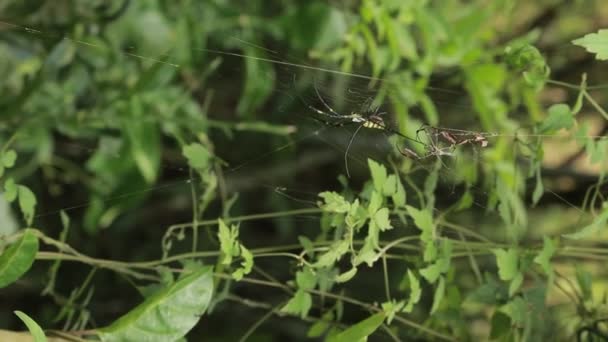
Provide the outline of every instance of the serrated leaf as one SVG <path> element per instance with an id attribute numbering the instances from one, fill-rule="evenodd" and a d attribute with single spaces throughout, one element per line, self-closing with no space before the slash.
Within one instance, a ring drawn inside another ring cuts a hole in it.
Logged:
<path id="1" fill-rule="evenodd" d="M 254 263 L 253 259 L 253 255 L 245 246 L 241 244 L 240 247 L 240 255 L 242 259 L 243 259 L 241 263 L 241 267 L 236 270 L 231 274 L 236 281 L 240 281 L 243 277 L 251 272 Z"/>
<path id="2" fill-rule="evenodd" d="M 549 107 L 548 112 L 548 116 L 542 123 L 539 130 L 541 134 L 551 134 L 556 132 L 561 129 L 569 129 L 573 127 L 574 123 L 574 119 L 573 114 L 570 108 L 567 104 L 556 104 Z"/>
<path id="3" fill-rule="evenodd" d="M 29 270 L 35 259 L 39 246 L 38 238 L 34 229 L 26 229 L 18 240 L 5 249 L 3 253 L 0 257 L 0 288 L 3 288 L 17 280 Z"/>
<path id="4" fill-rule="evenodd" d="M 552 267 L 550 261 L 555 252 L 557 248 L 556 243 L 550 238 L 544 235 L 543 240 L 543 249 L 539 253 L 534 259 L 534 262 L 540 265 L 543 269 L 546 275 L 550 276 L 552 273 Z"/>
<path id="5" fill-rule="evenodd" d="M 339 194 L 335 192 L 323 192 L 319 194 L 319 197 L 323 198 L 324 202 L 319 204 L 320 208 L 326 211 L 336 213 L 347 213 L 350 208 L 350 203 L 344 199 L 344 197 Z"/>
<path id="6" fill-rule="evenodd" d="M 439 282 L 434 294 L 433 304 L 430 313 L 433 314 L 439 307 L 444 297 L 445 293 L 445 278 L 440 276 L 439 281 Z"/>
<path id="7" fill-rule="evenodd" d="M 398 302 L 393 299 L 392 301 L 385 302 L 381 304 L 382 309 L 384 312 L 386 316 L 387 323 L 390 324 L 394 318 L 397 313 L 402 310 L 403 306 L 405 305 L 405 301 L 400 301 Z"/>
<path id="8" fill-rule="evenodd" d="M 184 276 L 173 284 L 151 296 L 142 303 L 107 327 L 97 330 L 102 341 L 110 342 L 117 341 L 175 341 L 185 336 L 187 332 L 193 328 L 207 309 L 213 294 L 213 267 L 203 267 L 197 271 Z"/>
<path id="9" fill-rule="evenodd" d="M 182 148 L 182 153 L 187 159 L 190 166 L 195 169 L 200 170 L 204 170 L 209 166 L 209 162 L 211 158 L 211 154 L 202 144 L 198 143 L 193 143 Z"/>
<path id="10" fill-rule="evenodd" d="M 438 279 L 442 272 L 441 270 L 442 268 L 441 264 L 438 262 L 436 262 L 424 268 L 419 270 L 420 274 L 431 284 L 435 283 L 437 279 Z"/>
<path id="11" fill-rule="evenodd" d="M 356 267 L 352 267 L 351 269 L 337 276 L 335 280 L 338 283 L 342 283 L 347 282 L 353 278 L 356 274 L 357 273 L 357 269 Z"/>
<path id="12" fill-rule="evenodd" d="M 1 161 L 3 166 L 7 168 L 12 168 L 15 164 L 17 157 L 17 153 L 13 150 L 12 149 L 3 153 L 1 157 Z"/>
<path id="13" fill-rule="evenodd" d="M 222 253 L 221 262 L 224 265 L 230 265 L 232 261 L 233 256 L 238 255 L 237 242 L 238 235 L 238 231 L 235 225 L 230 228 L 220 219 L 218 219 L 218 223 L 219 227 L 218 232 L 218 239 L 220 243 L 220 249 Z"/>
<path id="14" fill-rule="evenodd" d="M 26 314 L 20 311 L 14 311 L 14 314 L 18 316 L 21 320 L 27 327 L 32 336 L 34 342 L 46 342 L 47 339 L 42 328 L 31 318 Z"/>
<path id="15" fill-rule="evenodd" d="M 327 339 L 328 342 L 349 342 L 360 341 L 365 339 L 377 330 L 383 322 L 386 316 L 384 312 L 375 314 L 368 318 L 352 326 L 340 333 Z"/>
<path id="16" fill-rule="evenodd" d="M 379 259 L 380 255 L 375 249 L 373 238 L 368 235 L 365 239 L 363 247 L 359 251 L 355 258 L 354 264 L 359 265 L 364 262 L 370 267 Z"/>
<path id="17" fill-rule="evenodd" d="M 410 295 L 406 306 L 404 308 L 402 312 L 411 313 L 415 304 L 419 303 L 422 293 L 420 283 L 412 271 L 408 269 L 407 273 L 409 282 L 410 290 Z"/>
<path id="18" fill-rule="evenodd" d="M 576 240 L 587 238 L 598 233 L 601 230 L 606 227 L 608 220 L 608 205 L 605 204 L 606 207 L 601 214 L 596 217 L 592 223 L 584 227 L 577 232 L 569 234 L 564 234 L 562 235 L 564 238 Z"/>
<path id="19" fill-rule="evenodd" d="M 18 192 L 18 188 L 16 183 L 15 183 L 13 178 L 9 178 L 5 181 L 4 185 L 4 189 L 5 191 L 4 196 L 7 202 L 12 202 L 17 198 Z"/>
<path id="20" fill-rule="evenodd" d="M 312 306 L 312 298 L 310 294 L 301 289 L 299 289 L 286 305 L 282 307 L 280 311 L 291 314 L 300 316 L 301 318 L 305 318 L 310 310 Z"/>
<path id="21" fill-rule="evenodd" d="M 608 60 L 608 29 L 602 29 L 595 33 L 591 33 L 571 42 L 574 44 L 585 48 L 588 52 L 596 54 L 596 59 L 601 60 Z"/>
<path id="22" fill-rule="evenodd" d="M 391 174 L 387 178 L 385 183 L 384 183 L 382 192 L 384 196 L 389 197 L 394 195 L 397 190 L 397 178 L 396 176 Z"/>
<path id="23" fill-rule="evenodd" d="M 392 197 L 393 202 L 396 208 L 401 208 L 405 206 L 406 200 L 406 193 L 404 188 L 401 182 L 397 176 L 396 178 L 396 190 Z"/>
<path id="24" fill-rule="evenodd" d="M 306 267 L 301 271 L 296 272 L 296 283 L 299 289 L 306 290 L 311 290 L 315 288 L 317 283 L 317 276 L 311 268 Z"/>
<path id="25" fill-rule="evenodd" d="M 382 193 L 385 183 L 387 179 L 387 171 L 384 165 L 378 163 L 371 159 L 368 159 L 368 166 L 370 170 L 374 187 L 378 192 Z"/>
<path id="26" fill-rule="evenodd" d="M 421 237 L 424 241 L 428 241 L 432 237 L 434 228 L 432 215 L 429 210 L 420 210 L 411 206 L 407 205 L 406 209 L 408 213 L 413 219 L 415 224 L 422 232 Z"/>
<path id="27" fill-rule="evenodd" d="M 383 202 L 383 196 L 378 191 L 374 190 L 371 195 L 369 202 L 368 208 L 368 212 L 371 218 L 382 206 Z"/>
<path id="28" fill-rule="evenodd" d="M 28 225 L 31 226 L 34 216 L 36 203 L 36 198 L 33 192 L 27 187 L 22 185 L 18 185 L 18 191 L 19 205 L 25 219 Z"/>
<path id="29" fill-rule="evenodd" d="M 517 249 L 511 248 L 508 250 L 498 249 L 494 249 L 493 252 L 495 255 L 500 279 L 506 281 L 512 280 L 518 273 L 519 253 Z"/>
<path id="30" fill-rule="evenodd" d="M 318 260 L 314 265 L 316 267 L 330 267 L 334 265 L 348 250 L 349 244 L 347 240 L 342 240 L 334 242 L 330 247 L 329 250 L 320 256 Z"/>
<path id="31" fill-rule="evenodd" d="M 509 296 L 512 297 L 517 291 L 520 287 L 523 282 L 524 278 L 522 272 L 516 272 L 518 273 L 514 276 L 509 285 Z"/>
<path id="32" fill-rule="evenodd" d="M 389 215 L 390 214 L 388 208 L 382 208 L 376 212 L 373 217 L 373 221 L 380 230 L 380 231 L 384 231 L 392 229 L 393 227 L 390 222 Z"/>

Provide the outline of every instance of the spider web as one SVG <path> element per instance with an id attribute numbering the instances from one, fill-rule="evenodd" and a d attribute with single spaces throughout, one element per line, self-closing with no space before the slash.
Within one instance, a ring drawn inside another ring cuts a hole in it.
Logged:
<path id="1" fill-rule="evenodd" d="M 379 88 L 387 81 L 362 74 L 345 73 L 334 69 L 321 68 L 297 61 L 287 59 L 279 53 L 235 38 L 242 46 L 262 50 L 271 58 L 248 56 L 228 51 L 203 50 L 211 56 L 245 61 L 252 60 L 274 67 L 272 75 L 257 75 L 262 81 L 276 84 L 266 102 L 277 103 L 272 124 L 294 131 L 288 134 L 270 136 L 272 141 L 257 150 L 251 141 L 256 141 L 267 127 L 260 130 L 238 129 L 240 121 L 237 117 L 230 137 L 214 133 L 214 143 L 219 145 L 220 157 L 228 163 L 223 172 L 227 193 L 264 192 L 272 201 L 286 200 L 296 205 L 313 205 L 317 193 L 337 184 L 331 181 L 345 172 L 341 156 L 346 154 L 353 172 L 360 177 L 367 172 L 367 158 L 375 159 L 387 164 L 394 164 L 405 157 L 398 153 L 400 147 L 413 146 L 393 134 L 370 129 L 357 130 L 358 126 L 330 127 L 314 119 L 310 106 L 324 110 L 324 101 L 338 114 L 363 113 L 376 106 L 389 114 L 386 120 L 387 126 L 399 130 L 391 109 L 390 101 L 385 101 L 391 91 L 378 98 Z M 480 146 L 471 153 L 458 153 L 455 157 L 442 155 L 429 149 L 430 141 L 437 145 L 442 131 L 425 132 L 423 148 L 419 146 L 416 153 L 424 158 L 409 158 L 413 166 L 429 172 L 432 164 L 439 160 L 441 164 L 439 181 L 458 181 L 455 164 L 465 162 L 484 164 L 480 156 L 484 151 Z M 164 161 L 159 164 L 164 173 L 160 183 L 105 198 L 104 202 L 110 203 L 137 196 L 179 191 L 186 192 L 197 179 L 191 178 L 185 159 L 176 158 L 173 162 Z M 443 110 L 473 110 L 472 106 L 461 91 L 427 86 L 426 90 Z M 170 53 L 167 59 L 144 55 L 135 51 L 123 51 L 124 55 L 153 65 L 157 64 L 180 69 L 179 65 L 170 61 Z M 92 203 L 82 201 L 71 204 L 60 203 L 57 207 L 44 209 L 37 214 L 38 219 L 62 211 L 71 211 L 88 208 Z M 89 159 L 98 148 L 94 144 L 88 145 L 72 141 L 58 142 L 57 148 L 64 146 L 86 153 L 79 158 Z M 245 73 L 238 63 L 229 63 L 231 70 L 221 69 L 213 76 L 224 82 L 230 81 L 230 74 Z M 414 106 L 413 113 L 418 115 L 410 118 L 408 137 L 414 138 L 411 133 L 422 127 L 424 115 Z M 469 139 L 483 134 L 492 145 L 492 138 L 508 135 L 495 132 L 484 132 L 466 129 L 458 131 Z M 39 30 L 3 21 L 3 26 L 40 36 L 47 34 Z M 470 186 L 482 200 L 473 202 L 476 206 L 484 208 L 487 194 L 480 186 Z M 97 45 L 86 41 L 72 40 L 79 49 L 98 49 Z M 457 200 L 456 184 L 448 185 L 449 191 L 445 197 Z M 469 142 L 458 145 L 458 150 L 468 149 L 473 144 Z M 113 158 L 129 158 L 124 154 L 114 152 Z M 443 141 L 442 149 L 457 147 Z M 266 105 L 255 110 L 259 113 L 270 107 Z M 48 33 L 48 40 L 56 40 L 57 36 Z M 455 134 L 455 128 L 445 128 Z M 558 197 L 560 201 L 575 206 Z M 356 140 L 352 135 L 357 131 Z M 262 123 L 266 120 L 262 114 Z M 222 150 L 221 146 L 230 146 Z"/>

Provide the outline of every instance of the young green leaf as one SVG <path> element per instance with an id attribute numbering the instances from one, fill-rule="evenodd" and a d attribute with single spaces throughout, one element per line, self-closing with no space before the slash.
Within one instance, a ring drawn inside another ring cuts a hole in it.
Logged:
<path id="1" fill-rule="evenodd" d="M 18 192 L 18 185 L 15 183 L 13 178 L 9 178 L 5 181 L 4 186 L 5 193 L 4 191 L 4 196 L 7 202 L 12 202 L 17 198 Z"/>
<path id="2" fill-rule="evenodd" d="M 21 320 L 27 327 L 33 338 L 33 342 L 46 342 L 47 339 L 42 328 L 31 318 L 26 314 L 20 311 L 14 311 L 15 315 L 17 315 Z"/>
<path id="3" fill-rule="evenodd" d="M 550 261 L 555 252 L 557 248 L 556 243 L 550 238 L 544 235 L 543 240 L 543 249 L 539 253 L 534 259 L 534 262 L 540 265 L 544 271 L 546 275 L 550 276 L 552 273 L 552 267 Z"/>
<path id="4" fill-rule="evenodd" d="M 384 185 L 387 180 L 387 171 L 384 165 L 378 163 L 371 159 L 368 159 L 368 166 L 370 170 L 374 187 L 378 192 L 383 193 Z"/>
<path id="5" fill-rule="evenodd" d="M 495 255 L 498 268 L 499 274 L 500 279 L 505 281 L 512 280 L 518 273 L 518 266 L 519 254 L 516 248 L 511 248 L 508 250 L 498 249 L 494 249 L 493 252 Z"/>
<path id="6" fill-rule="evenodd" d="M 7 248 L 0 257 L 0 288 L 5 287 L 18 279 L 29 270 L 33 263 L 38 250 L 39 244 L 35 229 L 26 229 L 18 240 Z"/>
<path id="7" fill-rule="evenodd" d="M 222 253 L 221 262 L 224 265 L 230 265 L 232 261 L 233 256 L 238 255 L 238 231 L 236 226 L 229 227 L 220 219 L 218 219 L 219 226 L 218 235 L 218 239 L 220 243 L 220 249 Z"/>
<path id="8" fill-rule="evenodd" d="M 241 267 L 234 271 L 232 275 L 235 280 L 240 281 L 243 277 L 245 275 L 249 274 L 251 271 L 254 263 L 253 259 L 253 255 L 245 246 L 241 244 L 240 247 L 240 255 L 242 258 Z"/>
<path id="9" fill-rule="evenodd" d="M 588 52 L 596 54 L 596 59 L 601 60 L 608 60 L 608 29 L 602 29 L 595 33 L 591 33 L 571 42 L 574 44 L 585 48 Z"/>
<path id="10" fill-rule="evenodd" d="M 359 251 L 354 260 L 354 265 L 359 265 L 365 263 L 370 267 L 380 258 L 380 254 L 376 250 L 374 239 L 370 234 L 365 239 L 363 247 Z"/>
<path id="11" fill-rule="evenodd" d="M 348 251 L 349 243 L 347 240 L 342 240 L 334 242 L 330 247 L 329 250 L 319 257 L 318 261 L 313 265 L 316 267 L 330 267 L 334 265 L 336 261 L 337 261 Z"/>
<path id="12" fill-rule="evenodd" d="M 387 197 L 393 196 L 397 190 L 397 176 L 392 174 L 387 177 L 386 181 L 383 186 L 382 194 Z"/>
<path id="13" fill-rule="evenodd" d="M 608 221 L 608 202 L 603 203 L 604 208 L 601 214 L 596 217 L 592 223 L 584 227 L 580 230 L 574 233 L 568 234 L 564 234 L 562 235 L 564 238 L 576 240 L 587 238 L 597 233 L 604 228 L 605 228 Z"/>
<path id="14" fill-rule="evenodd" d="M 413 306 L 419 302 L 422 294 L 420 283 L 412 271 L 408 269 L 408 272 L 407 272 L 410 289 L 410 295 L 406 306 L 404 308 L 402 312 L 411 313 L 413 309 Z"/>
<path id="15" fill-rule="evenodd" d="M 312 298 L 310 294 L 300 288 L 284 307 L 279 311 L 291 314 L 300 316 L 301 318 L 305 318 L 310 310 L 312 306 Z"/>
<path id="16" fill-rule="evenodd" d="M 377 330 L 383 322 L 386 316 L 387 315 L 383 312 L 372 315 L 371 317 L 370 317 L 352 326 L 338 334 L 327 339 L 327 342 L 349 342 L 360 341 L 365 339 Z"/>
<path id="17" fill-rule="evenodd" d="M 18 189 L 19 205 L 21 210 L 28 225 L 30 227 L 33 221 L 36 203 L 36 198 L 34 194 L 28 187 L 19 184 Z"/>
<path id="18" fill-rule="evenodd" d="M 12 149 L 3 153 L 1 157 L 1 164 L 6 168 L 12 168 L 15 164 L 17 157 L 17 153 L 13 150 Z"/>
<path id="19" fill-rule="evenodd" d="M 352 267 L 351 269 L 337 276 L 335 280 L 338 283 L 342 283 L 347 282 L 353 278 L 356 274 L 357 273 L 357 269 L 356 267 Z"/>
<path id="20" fill-rule="evenodd" d="M 350 208 L 350 203 L 344 199 L 341 195 L 335 192 L 323 192 L 318 195 L 325 201 L 323 203 L 319 203 L 319 207 L 325 211 L 329 212 L 338 213 L 347 213 Z"/>
<path id="21" fill-rule="evenodd" d="M 519 271 L 518 271 L 516 275 L 514 276 L 509 285 L 509 296 L 512 297 L 517 291 L 520 287 L 523 282 L 524 278 L 523 273 Z"/>
<path id="22" fill-rule="evenodd" d="M 139 96 L 131 96 L 130 105 L 131 115 L 125 115 L 123 129 L 128 140 L 131 154 L 136 165 L 144 179 L 149 184 L 153 183 L 157 178 L 161 159 L 161 138 L 157 123 L 155 121 L 143 120 L 141 116 L 143 108 L 143 104 Z"/>
<path id="23" fill-rule="evenodd" d="M 398 177 L 395 178 L 396 182 L 396 190 L 392 197 L 393 202 L 396 208 L 401 208 L 405 206 L 406 200 L 406 193 L 404 188 L 401 182 Z"/>
<path id="24" fill-rule="evenodd" d="M 433 220 L 431 212 L 428 210 L 420 210 L 411 206 L 407 205 L 406 209 L 408 213 L 413 219 L 415 224 L 422 232 L 421 238 L 425 241 L 428 241 L 432 237 L 434 228 Z"/>
<path id="25" fill-rule="evenodd" d="M 306 267 L 301 271 L 296 272 L 296 283 L 299 289 L 305 290 L 305 291 L 314 289 L 317 284 L 317 276 L 311 268 Z"/>
<path id="26" fill-rule="evenodd" d="M 372 221 L 379 229 L 380 231 L 384 231 L 392 229 L 393 227 L 389 218 L 389 213 L 390 215 L 388 208 L 382 208 L 376 212 L 373 216 Z"/>
<path id="27" fill-rule="evenodd" d="M 381 306 L 386 316 L 387 323 L 390 324 L 394 318 L 397 313 L 402 310 L 403 306 L 405 305 L 405 301 L 400 301 L 398 302 L 393 299 L 392 301 L 384 302 Z"/>
<path id="28" fill-rule="evenodd" d="M 439 282 L 434 294 L 433 304 L 430 313 L 433 314 L 439 307 L 444 297 L 445 293 L 445 279 L 443 276 L 439 278 Z"/>
<path id="29" fill-rule="evenodd" d="M 149 297 L 142 303 L 128 313 L 117 320 L 109 326 L 97 330 L 102 341 L 110 342 L 119 341 L 174 341 L 183 337 L 187 332 L 193 328 L 207 309 L 213 294 L 213 267 L 203 267 L 196 271 L 184 276 L 173 284 Z"/>
<path id="30" fill-rule="evenodd" d="M 556 132 L 561 129 L 569 129 L 573 127 L 574 123 L 574 119 L 573 114 L 570 108 L 567 104 L 556 104 L 549 107 L 548 112 L 548 116 L 542 123 L 539 129 L 541 134 L 551 134 Z"/>
<path id="31" fill-rule="evenodd" d="M 201 144 L 197 143 L 192 143 L 194 144 L 187 145 L 182 148 L 182 153 L 188 160 L 189 165 L 193 168 L 198 170 L 202 170 L 207 168 L 211 159 L 211 155 L 207 149 Z"/>
<path id="32" fill-rule="evenodd" d="M 320 337 L 323 333 L 327 331 L 330 326 L 330 323 L 334 320 L 334 316 L 333 311 L 327 311 L 321 318 L 321 319 L 314 323 L 310 328 L 307 333 L 307 337 L 311 338 L 315 338 Z"/>

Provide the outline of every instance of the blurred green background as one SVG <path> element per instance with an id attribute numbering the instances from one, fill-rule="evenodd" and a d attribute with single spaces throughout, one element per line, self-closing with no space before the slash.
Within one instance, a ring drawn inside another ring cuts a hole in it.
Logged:
<path id="1" fill-rule="evenodd" d="M 18 164 L 7 173 L 33 190 L 38 202 L 34 226 L 57 239 L 62 231 L 60 209 L 70 216 L 69 244 L 89 256 L 134 262 L 161 258 L 163 236 L 170 225 L 192 221 L 192 186 L 196 191 L 200 219 L 284 211 L 313 206 L 320 191 L 358 191 L 369 177 L 365 159 L 372 158 L 409 175 L 412 184 L 422 184 L 430 163 L 407 160 L 394 148 L 408 143 L 367 130 L 359 132 L 349 151 L 350 179 L 345 178 L 344 153 L 355 128 L 330 127 L 317 120 L 310 106 L 324 110 L 323 100 L 339 113 L 359 112 L 374 100 L 396 130 L 413 137 L 421 124 L 500 133 L 489 150 L 460 154 L 441 169 L 435 209 L 440 212 L 465 201 L 460 212 L 450 212 L 451 218 L 497 240 L 539 242 L 544 234 L 571 231 L 577 224 L 587 188 L 596 183 L 601 164 L 588 164 L 573 142 L 547 141 L 542 154 L 513 152 L 512 136 L 519 132 L 526 143 L 540 143 L 526 136 L 545 116 L 545 109 L 552 104 L 575 101 L 577 93 L 562 87 L 544 85 L 542 76 L 548 65 L 551 79 L 578 84 L 584 71 L 589 84 L 602 84 L 608 69 L 571 41 L 608 24 L 608 8 L 603 1 L 481 1 L 373 1 L 296 1 L 160 0 L 134 1 L 0 0 L 0 144 L 11 140 L 19 155 Z M 0 329 L 22 329 L 12 310 L 26 311 L 47 329 L 92 328 L 107 325 L 142 300 L 132 280 L 104 270 L 96 271 L 87 290 L 79 299 L 71 317 L 57 315 L 72 291 L 82 285 L 91 268 L 77 263 L 62 263 L 53 292 L 41 294 L 48 281 L 49 262 L 37 262 L 25 278 L 0 292 Z M 280 291 L 238 283 L 187 336 L 194 341 L 237 340 L 267 311 L 241 304 L 240 297 L 276 305 L 289 298 Z M 249 248 L 295 244 L 300 234 L 314 238 L 322 232 L 317 216 L 299 215 L 241 223 L 241 238 Z M 483 310 L 453 314 L 448 310 L 427 325 L 444 328 L 464 339 L 487 335 L 489 322 Z M 274 315 L 251 335 L 251 341 L 305 340 L 310 321 Z M 500 229 L 501 217 L 490 210 L 504 194 L 492 179 L 520 184 L 512 193 L 522 212 L 513 214 L 521 231 L 512 234 Z M 348 294 L 365 302 L 377 301 L 383 291 L 382 268 L 374 267 L 348 287 Z M 505 53 L 506 46 L 519 47 L 532 43 L 547 61 L 524 70 L 540 79 L 531 83 Z M 274 279 L 291 280 L 297 264 L 286 259 L 260 258 L 255 265 Z M 205 172 L 190 171 L 181 147 L 199 141 L 210 154 Z M 24 224 L 0 197 L 0 234 L 11 234 Z M 584 108 L 577 120 L 589 123 L 589 134 L 604 135 L 606 124 L 589 108 Z M 534 207 L 531 201 L 538 168 L 547 192 Z M 464 296 L 473 288 L 471 272 L 453 275 Z M 217 249 L 215 238 L 201 229 L 198 249 Z M 366 317 L 365 311 L 346 309 L 343 321 L 346 325 Z M 184 240 L 174 239 L 171 253 L 190 250 L 191 235 Z M 546 316 L 545 329 L 535 336 L 551 336 L 550 320 L 560 321 L 555 312 Z M 395 267 L 392 287 L 397 290 L 406 266 Z M 480 258 L 482 271 L 493 269 L 492 260 Z M 605 102 L 605 90 L 591 93 L 599 103 Z M 563 294 L 550 297 L 550 305 L 562 305 Z M 571 260 L 564 260 L 563 273 L 572 271 Z M 572 336 L 573 327 L 563 330 L 564 339 Z M 426 315 L 418 311 L 413 317 L 422 322 Z M 431 296 L 423 299 L 423 307 L 432 305 Z M 379 333 L 373 338 L 389 340 L 389 335 Z M 599 282 L 606 273 L 596 272 Z"/>

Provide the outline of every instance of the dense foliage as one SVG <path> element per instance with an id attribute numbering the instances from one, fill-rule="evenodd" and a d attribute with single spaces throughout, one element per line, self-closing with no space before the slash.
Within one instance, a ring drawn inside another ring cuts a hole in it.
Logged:
<path id="1" fill-rule="evenodd" d="M 608 30 L 600 30 L 608 18 L 601 1 L 429 0 L 296 1 L 164 0 L 134 1 L 0 1 L 0 251 L 0 340 L 24 338 L 14 331 L 27 329 L 34 339 L 125 341 L 231 340 L 274 341 L 320 339 L 331 341 L 386 340 L 498 340 L 502 341 L 583 340 L 608 339 L 605 262 L 608 251 L 602 243 L 608 221 L 605 175 L 608 161 L 607 114 L 604 108 Z"/>

